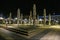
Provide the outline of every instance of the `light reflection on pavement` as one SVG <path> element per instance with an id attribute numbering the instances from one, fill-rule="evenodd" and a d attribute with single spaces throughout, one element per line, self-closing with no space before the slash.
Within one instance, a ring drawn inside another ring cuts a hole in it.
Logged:
<path id="1" fill-rule="evenodd" d="M 58 31 L 52 31 L 50 32 L 41 38 L 40 40 L 60 40 L 60 32 Z"/>
<path id="2" fill-rule="evenodd" d="M 49 33 L 47 29 L 46 31 L 41 34 L 37 34 L 34 38 L 33 36 L 34 39 L 28 39 L 28 40 L 60 40 L 60 31 L 50 30 Z M 27 40 L 26 38 L 24 38 L 10 31 L 6 30 L 2 28 L 0 28 L 0 32 L 1 32 L 6 35 L 7 35 L 14 40 Z M 8 38 L 8 40 L 9 40 L 9 39 Z"/>
<path id="3" fill-rule="evenodd" d="M 18 35 L 10 31 L 6 30 L 2 28 L 0 28 L 0 33 L 5 34 L 5 39 L 7 38 L 8 40 L 27 40 L 25 38 L 21 37 Z M 8 35 L 8 37 L 6 35 Z M 3 35 L 2 35 L 3 36 Z M 8 38 L 9 37 L 9 38 Z"/>

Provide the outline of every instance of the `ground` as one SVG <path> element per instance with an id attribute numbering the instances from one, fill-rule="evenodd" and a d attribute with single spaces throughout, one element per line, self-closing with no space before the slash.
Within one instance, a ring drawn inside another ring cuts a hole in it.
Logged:
<path id="1" fill-rule="evenodd" d="M 5 40 L 59 40 L 60 38 L 60 26 L 59 28 L 60 25 L 54 25 L 52 26 L 48 27 L 50 26 L 42 27 L 40 27 L 38 28 L 45 29 L 43 32 L 39 33 L 32 37 L 27 39 L 27 38 L 22 37 L 20 34 L 7 30 L 6 29 L 1 27 L 0 30 L 0 39 Z"/>

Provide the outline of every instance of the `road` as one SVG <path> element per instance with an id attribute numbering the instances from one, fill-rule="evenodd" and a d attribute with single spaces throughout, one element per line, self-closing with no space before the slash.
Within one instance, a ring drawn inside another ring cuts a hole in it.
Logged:
<path id="1" fill-rule="evenodd" d="M 60 38 L 60 32 L 58 31 L 52 30 L 48 29 L 50 30 L 46 30 L 43 32 L 38 34 L 33 37 L 32 37 L 29 39 L 27 39 L 16 34 L 12 32 L 2 28 L 0 28 L 0 39 L 5 40 L 59 40 Z"/>
<path id="2" fill-rule="evenodd" d="M 18 35 L 17 34 L 7 30 L 2 28 L 0 28 L 0 31 L 1 39 L 12 40 L 27 40 L 27 39 Z"/>
<path id="3" fill-rule="evenodd" d="M 60 31 L 57 31 L 53 30 L 51 31 L 41 38 L 40 40 L 60 40 Z"/>
<path id="4" fill-rule="evenodd" d="M 5 40 L 5 38 L 4 38 L 1 36 L 0 35 L 0 40 Z"/>

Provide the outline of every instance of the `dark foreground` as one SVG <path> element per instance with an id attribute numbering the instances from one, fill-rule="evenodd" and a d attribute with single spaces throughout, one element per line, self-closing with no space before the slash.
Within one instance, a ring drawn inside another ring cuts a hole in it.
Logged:
<path id="1" fill-rule="evenodd" d="M 4 29 L 5 28 L 0 28 L 0 40 L 60 40 L 60 31 L 59 31 L 48 29 L 44 31 L 43 32 L 36 35 L 28 39 L 20 36 L 20 34 L 19 36 L 17 32 L 17 34 L 8 30 Z"/>

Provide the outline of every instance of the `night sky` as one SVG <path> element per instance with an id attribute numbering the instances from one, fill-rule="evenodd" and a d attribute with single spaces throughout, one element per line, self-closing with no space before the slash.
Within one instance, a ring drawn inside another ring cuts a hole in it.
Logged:
<path id="1" fill-rule="evenodd" d="M 43 15 L 43 9 L 46 8 L 47 10 L 47 16 L 49 12 L 50 14 L 51 12 L 51 14 L 55 12 L 56 14 L 60 14 L 60 1 L 58 0 L 0 0 L 0 14 L 2 14 L 7 17 L 8 17 L 9 13 L 12 12 L 12 18 L 14 14 L 14 18 L 15 17 L 17 13 L 17 9 L 20 8 L 21 9 L 21 13 L 23 13 L 25 15 L 29 15 L 30 10 L 34 9 L 32 8 L 34 3 L 36 4 L 37 12 L 37 14 L 42 15 Z"/>

